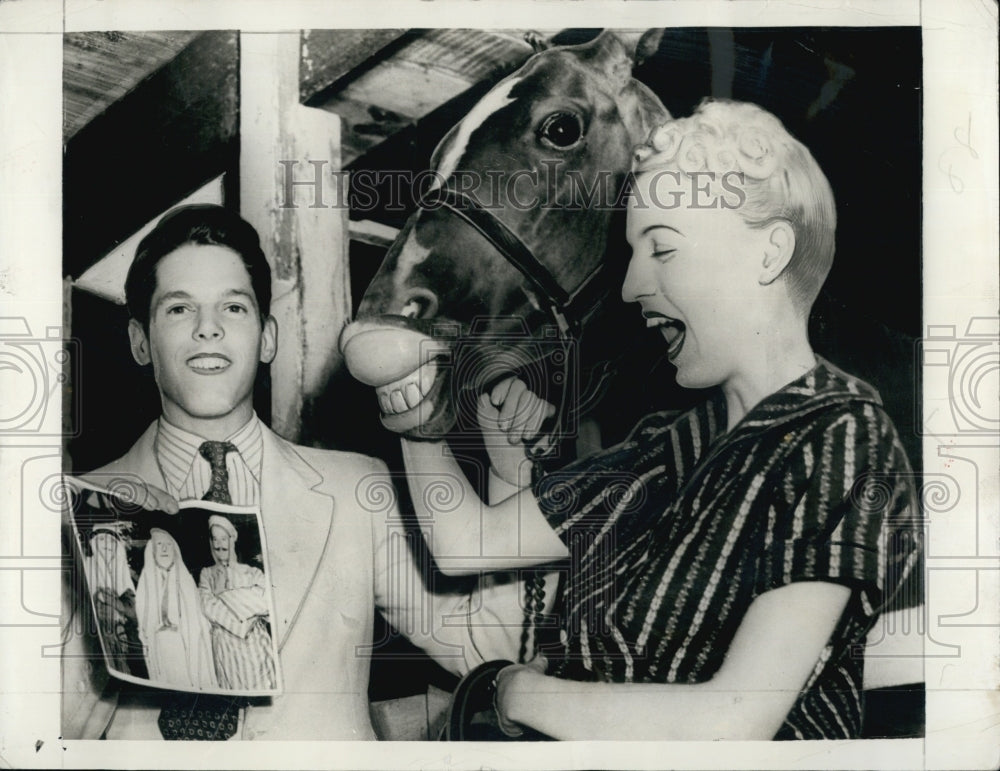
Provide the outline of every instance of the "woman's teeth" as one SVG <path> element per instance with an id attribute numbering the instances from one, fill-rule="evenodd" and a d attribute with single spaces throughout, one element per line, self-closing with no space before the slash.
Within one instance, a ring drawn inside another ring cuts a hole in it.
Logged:
<path id="1" fill-rule="evenodd" d="M 678 321 L 663 328 L 662 333 L 668 344 L 667 357 L 672 360 L 677 356 L 683 346 L 686 329 L 683 324 Z"/>
<path id="2" fill-rule="evenodd" d="M 660 328 L 662 334 L 668 345 L 668 357 L 672 359 L 676 357 L 683 345 L 686 329 L 685 324 L 679 320 L 654 311 L 644 311 L 643 315 L 646 319 L 647 328 Z"/>

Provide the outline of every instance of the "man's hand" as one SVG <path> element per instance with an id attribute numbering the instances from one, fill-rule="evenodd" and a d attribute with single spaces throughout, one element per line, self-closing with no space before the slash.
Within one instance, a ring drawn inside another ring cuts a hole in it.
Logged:
<path id="1" fill-rule="evenodd" d="M 531 463 L 526 460 L 525 445 L 536 438 L 544 421 L 555 414 L 556 408 L 530 391 L 523 381 L 513 376 L 500 382 L 488 393 L 482 394 L 479 399 L 477 415 L 494 473 L 507 483 L 522 488 L 530 484 Z"/>
<path id="2" fill-rule="evenodd" d="M 161 511 L 171 514 L 179 513 L 179 505 L 177 499 L 167 491 L 146 482 L 137 475 L 132 473 L 106 472 L 95 473 L 91 472 L 78 475 L 65 475 L 63 479 L 70 489 L 81 495 L 85 495 L 89 492 L 101 495 L 110 495 L 119 500 L 120 503 L 150 511 Z"/>
<path id="3" fill-rule="evenodd" d="M 171 514 L 177 514 L 179 511 L 178 501 L 168 492 L 148 483 L 142 483 L 140 487 L 139 498 L 137 502 L 144 509 L 152 511 L 162 511 Z"/>

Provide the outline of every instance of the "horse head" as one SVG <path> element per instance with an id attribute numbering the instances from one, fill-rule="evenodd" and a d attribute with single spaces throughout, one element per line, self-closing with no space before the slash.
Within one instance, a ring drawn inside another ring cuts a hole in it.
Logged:
<path id="1" fill-rule="evenodd" d="M 439 143 L 432 158 L 431 184 L 418 211 L 411 216 L 395 240 L 339 342 L 349 371 L 360 381 L 376 388 L 386 428 L 416 438 L 438 438 L 454 427 L 462 394 L 476 394 L 503 375 L 520 370 L 546 352 L 545 340 L 553 338 L 553 304 L 574 296 L 604 261 L 609 224 L 628 173 L 633 148 L 670 116 L 655 95 L 631 75 L 637 43 L 606 31 L 588 44 L 551 48 L 534 55 L 522 67 L 497 84 Z"/>

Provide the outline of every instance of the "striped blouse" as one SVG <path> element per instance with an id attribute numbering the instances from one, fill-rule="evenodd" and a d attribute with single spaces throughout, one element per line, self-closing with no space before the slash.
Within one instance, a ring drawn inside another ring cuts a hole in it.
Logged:
<path id="1" fill-rule="evenodd" d="M 879 612 L 916 564 L 918 533 L 894 542 L 895 534 L 915 529 L 919 510 L 908 460 L 876 390 L 821 360 L 815 368 L 753 408 L 728 434 L 722 393 L 683 415 L 656 413 L 641 421 L 625 442 L 541 479 L 535 489 L 542 511 L 570 550 L 570 566 L 559 598 L 560 641 L 545 648 L 550 674 L 571 679 L 622 682 L 694 683 L 708 681 L 718 671 L 741 620 L 757 595 L 795 581 L 822 580 L 845 584 L 853 590 L 846 609 L 803 690 L 775 738 L 851 738 L 861 730 L 863 643 Z"/>

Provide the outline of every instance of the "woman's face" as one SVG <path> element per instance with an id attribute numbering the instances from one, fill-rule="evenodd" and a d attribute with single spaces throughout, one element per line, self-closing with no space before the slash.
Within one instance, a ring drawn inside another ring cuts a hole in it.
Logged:
<path id="1" fill-rule="evenodd" d="M 225 566 L 229 564 L 231 557 L 231 539 L 229 533 L 223 528 L 217 525 L 213 525 L 210 530 L 212 555 L 217 564 Z"/>
<path id="2" fill-rule="evenodd" d="M 173 566 L 175 559 L 175 548 L 173 540 L 166 534 L 160 531 L 154 531 L 151 535 L 151 540 L 153 544 L 153 550 L 154 560 L 159 567 L 166 570 Z"/>
<path id="3" fill-rule="evenodd" d="M 748 330 L 757 326 L 750 322 L 754 309 L 747 304 L 748 287 L 756 285 L 760 263 L 752 257 L 760 247 L 761 232 L 748 227 L 735 210 L 722 207 L 717 199 L 715 208 L 706 208 L 707 196 L 692 197 L 692 178 L 684 174 L 641 173 L 636 180 L 636 194 L 630 200 L 627 217 L 627 238 L 633 252 L 621 294 L 626 302 L 639 302 L 648 327 L 657 327 L 668 344 L 668 357 L 677 368 L 677 383 L 688 388 L 702 388 L 725 383 L 739 372 L 741 355 L 747 348 L 743 342 Z"/>
<path id="4" fill-rule="evenodd" d="M 91 543 L 95 554 L 99 556 L 105 561 L 110 562 L 114 560 L 117 546 L 117 538 L 109 532 L 98 532 L 93 538 Z"/>

